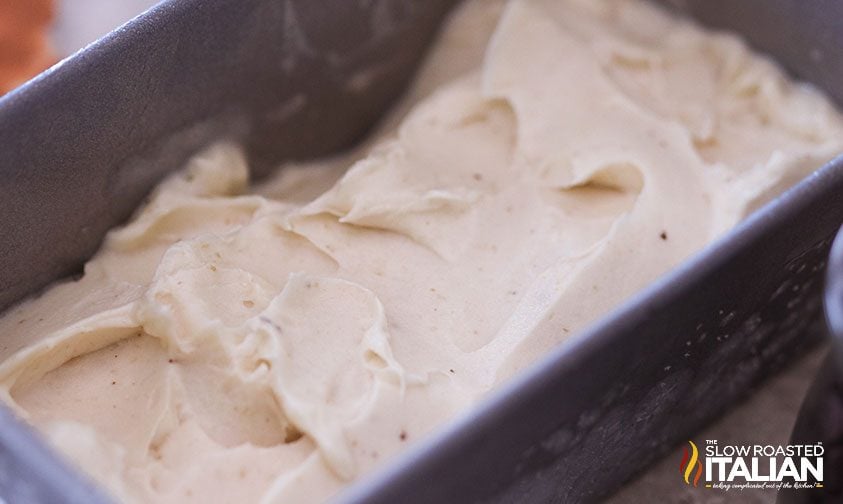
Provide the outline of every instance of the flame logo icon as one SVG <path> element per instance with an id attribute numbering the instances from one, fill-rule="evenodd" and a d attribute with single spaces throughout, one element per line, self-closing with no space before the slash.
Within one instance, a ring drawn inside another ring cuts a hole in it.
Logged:
<path id="1" fill-rule="evenodd" d="M 697 447 L 692 441 L 688 441 L 690 448 L 690 453 L 688 447 L 685 448 L 682 460 L 680 464 L 680 472 L 684 477 L 685 483 L 697 487 L 702 473 L 702 466 L 699 460 L 699 452 Z M 693 480 L 691 480 L 692 473 L 694 473 Z"/>

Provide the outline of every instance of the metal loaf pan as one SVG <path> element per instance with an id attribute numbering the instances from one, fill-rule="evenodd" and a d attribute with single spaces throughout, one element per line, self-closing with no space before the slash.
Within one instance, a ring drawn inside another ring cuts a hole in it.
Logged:
<path id="1" fill-rule="evenodd" d="M 0 101 L 0 310 L 76 269 L 95 250 L 105 230 L 126 218 L 154 183 L 206 143 L 223 137 L 243 141 L 259 175 L 284 158 L 320 156 L 355 142 L 400 92 L 451 1 L 393 0 L 350 2 L 339 0 L 169 0 Z M 833 234 L 843 220 L 843 160 L 837 159 L 746 220 L 732 232 L 566 343 L 459 419 L 409 449 L 338 497 L 341 502 L 575 502 L 597 500 L 746 395 L 748 389 L 819 339 L 823 332 L 820 300 L 822 273 Z M 798 77 L 811 82 L 843 104 L 843 4 L 830 0 L 689 0 L 670 3 L 708 24 L 741 32 L 758 48 L 770 53 Z M 105 502 L 97 490 L 48 451 L 28 429 L 0 408 L 0 496 L 10 502 Z"/>

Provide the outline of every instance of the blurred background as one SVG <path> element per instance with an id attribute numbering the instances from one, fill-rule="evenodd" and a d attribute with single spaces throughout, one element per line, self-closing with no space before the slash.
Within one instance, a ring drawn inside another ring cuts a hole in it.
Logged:
<path id="1" fill-rule="evenodd" d="M 55 63 L 77 51 L 155 4 L 159 0 L 0 0 L 0 95 L 8 92 Z"/>

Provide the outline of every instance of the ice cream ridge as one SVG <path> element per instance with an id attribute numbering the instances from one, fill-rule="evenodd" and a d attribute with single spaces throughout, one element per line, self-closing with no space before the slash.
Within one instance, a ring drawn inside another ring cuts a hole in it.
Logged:
<path id="1" fill-rule="evenodd" d="M 843 119 L 817 90 L 792 81 L 769 59 L 753 53 L 736 36 L 707 31 L 641 0 L 476 0 L 463 3 L 451 17 L 407 97 L 365 145 L 337 158 L 285 165 L 273 179 L 249 186 L 247 165 L 238 146 L 222 143 L 208 148 L 162 184 L 128 224 L 111 232 L 80 278 L 64 282 L 8 311 L 0 321 L 0 386 L 4 401 L 63 454 L 121 502 L 322 502 L 487 395 L 489 391 L 733 226 L 743 217 L 843 150 Z"/>

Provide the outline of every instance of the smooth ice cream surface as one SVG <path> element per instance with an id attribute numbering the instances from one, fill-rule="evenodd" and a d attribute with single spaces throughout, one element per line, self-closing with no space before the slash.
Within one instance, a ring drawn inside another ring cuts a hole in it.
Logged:
<path id="1" fill-rule="evenodd" d="M 250 189 L 244 159 L 236 145 L 216 144 L 162 184 L 129 224 L 111 233 L 80 279 L 66 282 L 6 313 L 0 324 L 2 343 L 0 378 L 5 401 L 116 497 L 125 502 L 320 502 L 473 403 L 494 387 L 735 224 L 743 216 L 843 150 L 843 119 L 821 94 L 789 80 L 771 61 L 750 52 L 735 36 L 708 32 L 639 1 L 516 0 L 505 4 L 482 0 L 465 3 L 452 17 L 408 97 L 368 145 L 337 159 L 283 167 L 276 179 Z"/>

